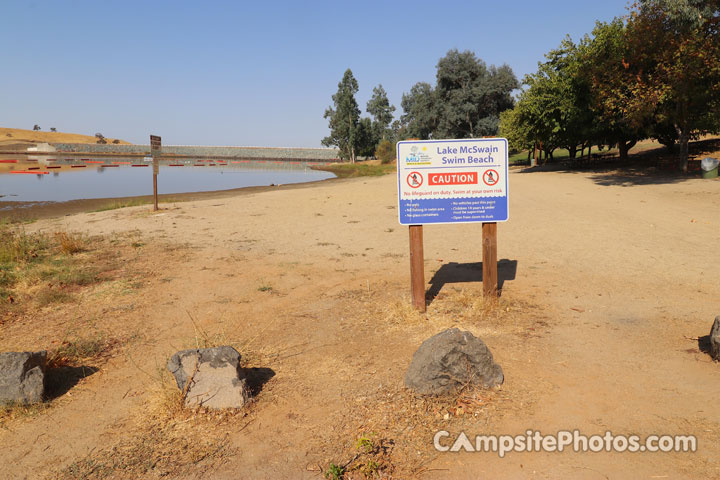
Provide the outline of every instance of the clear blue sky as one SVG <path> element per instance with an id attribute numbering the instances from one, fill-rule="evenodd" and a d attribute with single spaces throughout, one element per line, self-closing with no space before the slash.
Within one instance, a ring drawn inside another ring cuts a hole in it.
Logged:
<path id="1" fill-rule="evenodd" d="M 160 134 L 165 144 L 293 146 L 317 147 L 328 132 L 324 112 L 345 70 L 350 67 L 359 83 L 358 101 L 363 111 L 374 86 L 382 83 L 399 116 L 401 95 L 419 80 L 434 83 L 436 61 L 451 49 L 470 50 L 489 65 L 509 64 L 519 79 L 536 70 L 537 63 L 569 33 L 574 41 L 592 30 L 596 20 L 606 21 L 626 13 L 626 0 L 583 1 L 573 0 L 520 0 L 512 2 L 396 1 L 219 2 L 215 1 L 6 1 L 2 5 L 0 36 L 0 127 L 30 128 L 37 123 L 45 130 L 55 126 L 59 131 L 92 134 L 99 132 L 135 143 L 148 143 L 148 134 Z"/>

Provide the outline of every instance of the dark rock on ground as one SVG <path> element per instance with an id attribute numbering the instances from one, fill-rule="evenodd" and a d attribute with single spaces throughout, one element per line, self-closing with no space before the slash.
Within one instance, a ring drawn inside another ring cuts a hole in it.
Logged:
<path id="1" fill-rule="evenodd" d="M 240 354 L 229 345 L 204 349 L 192 349 L 180 351 L 174 354 L 168 362 L 167 368 L 174 376 L 179 389 L 185 393 L 185 406 L 201 406 L 218 409 L 227 408 L 240 408 L 250 399 L 250 390 L 248 386 L 245 373 L 240 365 Z"/>
<path id="2" fill-rule="evenodd" d="M 443 331 L 423 342 L 414 355 L 405 377 L 406 386 L 418 393 L 425 395 L 435 395 L 449 393 L 454 391 L 465 385 L 491 387 L 502 384 L 504 379 L 501 367 L 493 361 L 492 354 L 482 340 L 474 336 L 469 332 L 454 328 Z"/>
<path id="3" fill-rule="evenodd" d="M 720 361 L 720 316 L 717 316 L 711 329 L 710 336 L 710 352 L 713 359 Z"/>
<path id="4" fill-rule="evenodd" d="M 44 395 L 45 364 L 47 355 L 45 351 L 38 352 L 8 352 L 0 353 L 0 404 L 29 404 L 42 402 Z"/>

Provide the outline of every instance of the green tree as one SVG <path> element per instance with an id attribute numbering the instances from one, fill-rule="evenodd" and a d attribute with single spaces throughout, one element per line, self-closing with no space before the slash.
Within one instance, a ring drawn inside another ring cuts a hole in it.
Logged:
<path id="1" fill-rule="evenodd" d="M 594 120 L 589 104 L 589 88 L 578 73 L 582 69 L 577 46 L 567 36 L 558 48 L 545 55 L 546 62 L 538 64 L 538 71 L 525 77 L 522 83 L 528 87 L 520 94 L 518 102 L 512 112 L 501 116 L 502 120 L 500 130 L 518 149 L 532 148 L 537 144 L 542 146 L 547 155 L 551 158 L 555 148 L 562 147 L 568 150 L 570 158 L 575 158 L 578 150 L 589 146 L 593 128 Z"/>
<path id="2" fill-rule="evenodd" d="M 470 51 L 460 52 L 455 49 L 450 51 L 437 62 L 436 87 L 424 82 L 416 83 L 408 93 L 403 95 L 402 102 L 403 114 L 401 118 L 405 137 L 430 138 L 468 138 L 493 135 L 497 135 L 500 113 L 512 107 L 514 103 L 511 92 L 519 86 L 515 75 L 507 64 L 500 67 L 492 66 L 488 67 Z"/>
<path id="3" fill-rule="evenodd" d="M 498 68 L 494 66 L 487 68 L 484 62 L 476 57 L 474 53 L 469 51 L 460 52 L 456 49 L 452 49 L 437 63 L 436 86 L 438 124 L 435 133 L 436 137 L 459 138 L 469 138 L 497 134 L 500 112 L 513 107 L 512 91 L 519 87 L 517 80 L 509 66 L 505 65 Z"/>
<path id="4" fill-rule="evenodd" d="M 401 117 L 402 133 L 402 138 L 411 138 L 428 139 L 432 137 L 437 127 L 438 120 L 436 106 L 437 102 L 435 92 L 432 86 L 425 82 L 420 82 L 413 85 L 408 94 L 403 94 L 401 104 L 404 113 Z"/>
<path id="5" fill-rule="evenodd" d="M 628 152 L 638 141 L 649 136 L 652 108 L 648 103 L 641 100 L 645 85 L 638 83 L 636 77 L 627 67 L 627 60 L 631 54 L 626 38 L 626 27 L 623 20 L 617 18 L 609 23 L 598 23 L 592 33 L 592 37 L 586 36 L 579 46 L 582 66 L 579 71 L 587 82 L 592 96 L 590 104 L 595 116 L 593 136 L 598 144 L 617 145 L 621 159 L 627 158 Z"/>
<path id="6" fill-rule="evenodd" d="M 377 144 L 376 135 L 373 123 L 369 117 L 364 117 L 359 119 L 356 129 L 355 138 L 355 145 L 357 156 L 370 157 L 374 155 L 376 146 Z"/>
<path id="7" fill-rule="evenodd" d="M 358 136 L 358 126 L 360 111 L 355 96 L 358 90 L 358 84 L 350 69 L 347 69 L 338 85 L 338 92 L 332 96 L 334 107 L 328 107 L 323 117 L 329 120 L 330 135 L 321 140 L 324 146 L 338 146 L 340 158 L 350 160 L 353 164 L 356 160 Z"/>
<path id="8" fill-rule="evenodd" d="M 381 84 L 373 89 L 373 95 L 367 103 L 366 108 L 367 112 L 374 118 L 372 123 L 376 146 L 382 139 L 391 139 L 393 133 L 390 127 L 393 120 L 393 114 L 395 107 L 391 105 L 388 99 L 387 94 Z"/>
<path id="9" fill-rule="evenodd" d="M 533 145 L 536 140 L 531 128 L 530 123 L 524 120 L 522 109 L 525 105 L 519 101 L 514 108 L 500 113 L 499 135 L 507 139 L 510 149 L 515 151 L 532 150 Z"/>
<path id="10" fill-rule="evenodd" d="M 667 143 L 674 139 L 678 140 L 678 166 L 687 172 L 689 140 L 703 133 L 720 131 L 720 2 L 711 0 L 641 0 L 639 6 L 630 15 L 627 26 L 626 41 L 630 52 L 625 67 L 636 81 L 638 102 L 653 108 L 655 136 Z M 671 134 L 670 125 L 674 128 L 675 134 Z"/>

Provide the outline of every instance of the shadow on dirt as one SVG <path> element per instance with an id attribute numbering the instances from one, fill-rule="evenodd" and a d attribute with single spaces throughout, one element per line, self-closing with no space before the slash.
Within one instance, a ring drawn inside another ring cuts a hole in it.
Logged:
<path id="1" fill-rule="evenodd" d="M 662 147 L 644 151 L 633 154 L 626 160 L 620 160 L 617 156 L 609 154 L 599 155 L 595 154 L 589 158 L 564 159 L 533 167 L 527 167 L 516 171 L 517 173 L 556 172 L 572 174 L 583 173 L 592 173 L 591 179 L 599 186 L 623 186 L 675 184 L 701 177 L 700 160 L 707 156 L 720 157 L 720 138 L 691 142 L 689 150 L 690 160 L 688 166 L 688 173 L 679 172 L 677 155 Z"/>
<path id="2" fill-rule="evenodd" d="M 267 382 L 275 376 L 275 373 L 272 369 L 264 367 L 254 367 L 245 369 L 246 376 L 248 385 L 251 391 L 252 396 L 255 396 L 260 393 Z"/>
<path id="3" fill-rule="evenodd" d="M 45 373 L 45 396 L 47 400 L 53 400 L 65 394 L 83 379 L 99 371 L 99 368 L 92 366 L 61 366 L 63 367 L 48 368 Z"/>
<path id="4" fill-rule="evenodd" d="M 711 348 L 710 335 L 704 335 L 706 336 L 702 336 L 698 337 L 698 349 L 703 353 L 709 356 L 711 356 Z"/>
<path id="5" fill-rule="evenodd" d="M 442 266 L 433 276 L 430 281 L 431 286 L 426 293 L 426 301 L 431 302 L 439 293 L 445 284 L 452 283 L 483 282 L 483 273 L 482 262 L 468 263 L 462 263 L 450 262 Z M 517 271 L 517 260 L 502 259 L 498 261 L 498 291 L 500 295 L 505 281 L 515 280 Z"/>

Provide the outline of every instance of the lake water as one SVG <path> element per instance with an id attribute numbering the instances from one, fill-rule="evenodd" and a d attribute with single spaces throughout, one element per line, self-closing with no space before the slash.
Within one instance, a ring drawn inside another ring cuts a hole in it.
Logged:
<path id="1" fill-rule="evenodd" d="M 58 202 L 79 199 L 106 198 L 151 195 L 153 191 L 152 176 L 152 162 L 139 158 L 84 157 L 80 159 L 58 159 L 53 162 L 39 156 L 37 161 L 28 162 L 24 157 L 0 157 L 0 204 L 4 201 L 32 202 L 37 201 L 47 201 Z M 182 158 L 161 161 L 158 177 L 158 192 L 164 194 L 223 190 L 245 187 L 301 183 L 326 179 L 334 177 L 332 173 L 310 169 L 313 163 L 279 161 L 215 160 Z M 49 172 L 46 174 L 10 174 L 10 170 Z M 19 159 L 17 164 L 1 163 L 10 158 Z M 103 167 L 102 164 L 117 164 L 117 167 Z M 131 165 L 148 165 L 143 168 Z"/>

